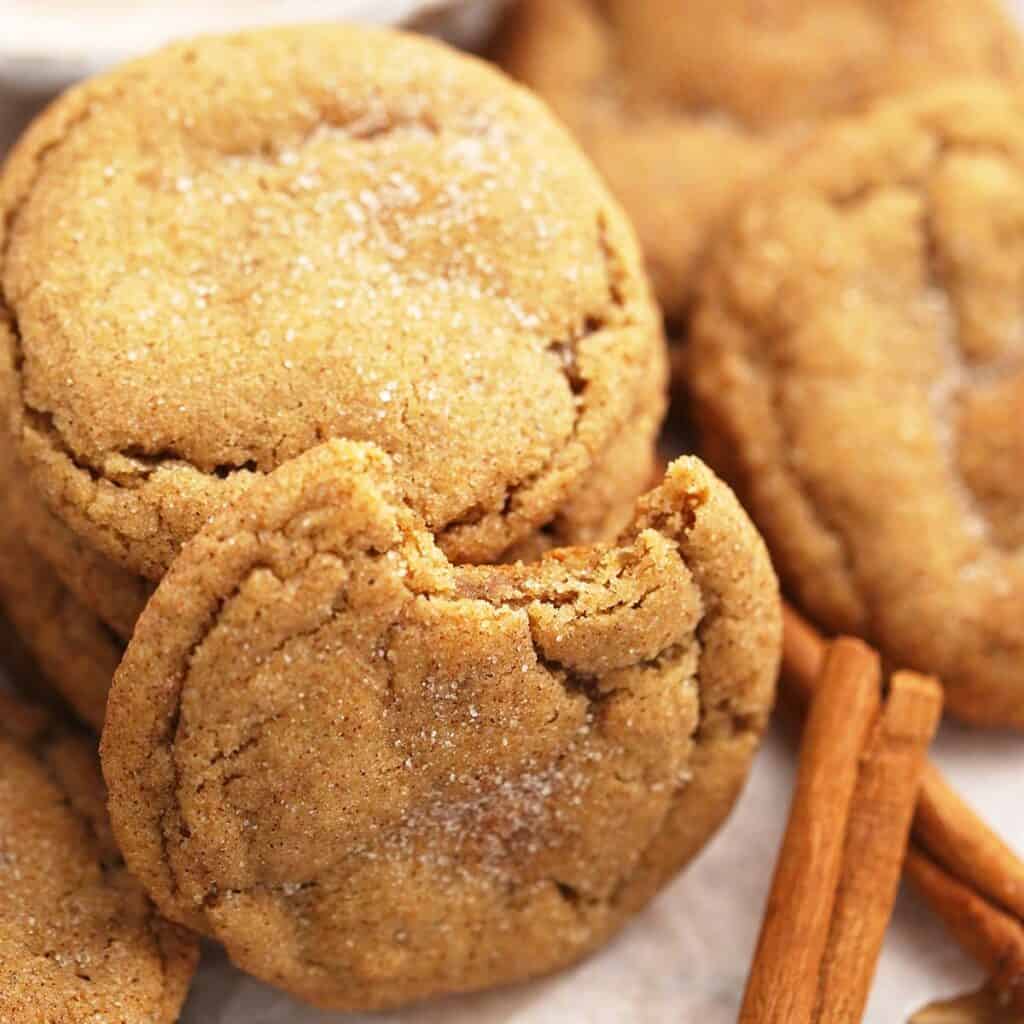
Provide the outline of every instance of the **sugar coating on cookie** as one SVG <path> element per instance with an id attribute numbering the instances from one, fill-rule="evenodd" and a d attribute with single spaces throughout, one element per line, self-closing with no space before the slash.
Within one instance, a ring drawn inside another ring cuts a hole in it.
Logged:
<path id="1" fill-rule="evenodd" d="M 892 103 L 826 130 L 742 206 L 713 256 L 695 321 L 690 370 L 707 456 L 734 484 L 765 536 L 785 582 L 805 608 L 831 630 L 860 632 L 878 643 L 893 662 L 940 674 L 951 711 L 972 722 L 1024 727 L 1024 338 L 1024 102 L 994 85 L 954 88 Z"/>
<path id="2" fill-rule="evenodd" d="M 110 832 L 95 746 L 77 733 L 54 722 L 46 713 L 0 691 L 0 1018 L 6 1022 L 58 1021 L 62 1024 L 90 1024 L 99 1020 L 129 1024 L 170 1024 L 177 1019 L 198 960 L 198 942 L 177 926 L 160 920 L 140 886 L 127 874 Z"/>
<path id="3" fill-rule="evenodd" d="M 995 75 L 1021 80 L 1024 60 L 1016 31 L 998 0 L 829 0 L 825 3 L 808 0 L 687 0 L 521 0 L 511 5 L 493 54 L 504 68 L 545 97 L 578 136 L 636 223 L 659 299 L 670 319 L 683 321 L 691 301 L 697 266 L 711 230 L 744 188 L 777 159 L 782 148 L 820 119 L 862 108 L 884 94 L 961 75 Z"/>
<path id="4" fill-rule="evenodd" d="M 395 466 L 374 447 L 333 441 L 278 468 L 187 544 L 144 612 L 112 692 L 102 747 L 114 826 L 129 863 L 166 914 L 220 940 L 239 966 L 317 1005 L 338 1008 L 376 1008 L 523 979 L 565 966 L 600 944 L 698 850 L 722 821 L 741 785 L 770 707 L 781 639 L 777 585 L 762 543 L 729 490 L 695 459 L 679 460 L 661 487 L 644 497 L 618 545 L 561 549 L 530 565 L 452 566 L 403 496 Z"/>
<path id="5" fill-rule="evenodd" d="M 426 39 L 383 30 L 319 26 L 200 40 L 175 46 L 71 90 L 34 124 L 13 154 L 0 185 L 0 268 L 4 309 L 0 322 L 0 379 L 19 450 L 35 488 L 74 532 L 133 572 L 159 579 L 183 542 L 219 508 L 276 466 L 333 436 L 374 441 L 391 454 L 406 493 L 453 558 L 491 559 L 550 520 L 583 483 L 639 405 L 663 402 L 664 346 L 631 229 L 583 156 L 538 101 L 485 64 Z"/>

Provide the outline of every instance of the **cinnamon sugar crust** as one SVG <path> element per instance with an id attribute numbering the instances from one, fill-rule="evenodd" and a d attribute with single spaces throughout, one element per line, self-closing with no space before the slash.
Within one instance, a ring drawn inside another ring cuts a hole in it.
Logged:
<path id="1" fill-rule="evenodd" d="M 183 930 L 160 919 L 138 884 L 127 873 L 111 835 L 104 805 L 105 795 L 93 743 L 41 710 L 0 691 L 0 1019 L 13 1022 L 59 1021 L 63 1024 L 89 1024 L 100 1020 L 126 1024 L 170 1024 L 177 1019 L 198 960 L 198 941 Z"/>
<path id="2" fill-rule="evenodd" d="M 617 544 L 561 549 L 530 565 L 456 566 L 449 562 L 403 493 L 394 464 L 373 446 L 333 441 L 275 470 L 186 545 L 139 622 L 111 695 L 102 748 L 115 828 L 128 862 L 166 914 L 220 940 L 242 968 L 324 1008 L 376 1008 L 523 979 L 563 967 L 598 946 L 700 848 L 725 817 L 744 779 L 770 708 L 781 640 L 777 586 L 763 544 L 729 491 L 694 458 L 675 463 L 662 486 L 644 497 Z"/>

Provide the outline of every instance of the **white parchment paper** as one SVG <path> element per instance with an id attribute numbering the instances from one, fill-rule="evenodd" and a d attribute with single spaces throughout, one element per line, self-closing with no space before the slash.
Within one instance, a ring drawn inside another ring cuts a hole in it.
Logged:
<path id="1" fill-rule="evenodd" d="M 767 739 L 744 796 L 731 820 L 700 858 L 606 949 L 575 969 L 549 980 L 481 996 L 455 999 L 392 1014 L 361 1017 L 314 1012 L 236 971 L 216 948 L 208 946 L 182 1024 L 510 1024 L 727 1024 L 735 1019 L 788 806 L 793 768 L 792 738 L 777 727 Z M 50 34 L 29 24 L 43 7 L 80 18 L 88 3 L 0 2 L 0 86 L 0 149 L 8 142 L 35 102 L 24 94 L 75 73 L 74 68 L 146 47 L 161 38 L 190 31 L 181 21 L 205 10 L 203 27 L 210 28 L 210 17 L 237 24 L 242 5 L 106 3 L 107 28 L 143 9 L 158 11 L 148 29 L 136 24 L 88 55 L 64 45 L 73 33 Z M 897 1024 L 926 1002 L 980 984 L 981 976 L 911 894 L 903 893 L 888 936 L 866 1020 L 871 1024 Z M 1024 854 L 1024 738 L 971 732 L 948 724 L 936 744 L 935 756 L 960 790 L 1018 851 Z M 307 16 L 323 19 L 345 13 L 376 21 L 395 20 L 422 6 L 414 0 L 335 0 L 327 4 L 257 2 L 247 6 L 250 20 L 284 21 Z M 1024 0 L 1013 0 L 1016 11 L 1024 18 Z M 46 44 L 61 39 L 56 53 Z"/>

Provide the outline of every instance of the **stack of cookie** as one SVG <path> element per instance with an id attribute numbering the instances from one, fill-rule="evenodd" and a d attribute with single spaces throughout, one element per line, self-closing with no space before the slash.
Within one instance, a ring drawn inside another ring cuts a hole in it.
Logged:
<path id="1" fill-rule="evenodd" d="M 128 867 L 166 918 L 220 940 L 241 967 L 323 1007 L 377 1007 L 529 977 L 570 963 L 603 941 L 703 845 L 735 800 L 770 709 L 779 648 L 779 596 L 765 548 L 731 492 L 696 459 L 681 459 L 648 495 L 667 376 L 662 330 L 629 223 L 581 154 L 539 101 L 486 65 L 414 36 L 348 28 L 273 31 L 181 45 L 73 89 L 35 123 L 12 155 L 0 186 L 0 395 L 3 417 L 0 589 L 7 611 L 58 692 L 99 731 L 115 835 Z M 45 944 L 49 972 L 20 990 L 21 1007 L 79 1006 L 84 970 L 69 950 L 78 933 L 57 923 L 45 943 L 11 941 L 10 967 L 30 978 Z M 13 869 L 3 834 L 24 829 L 20 810 L 0 808 L 0 880 Z M 181 995 L 163 1001 L 124 1019 L 171 1020 Z M 34 726 L 18 740 L 50 757 Z M 84 857 L 106 864 L 114 852 L 102 843 Z"/>
<path id="2" fill-rule="evenodd" d="M 863 634 L 897 663 L 941 676 L 951 712 L 974 724 L 1024 727 L 1024 239 L 1024 49 L 1000 4 L 986 0 L 876 2 L 671 3 L 657 0 L 527 0 L 513 5 L 494 49 L 501 64 L 548 99 L 585 145 L 636 222 L 667 323 L 674 330 L 677 385 L 693 406 L 703 455 L 733 484 L 763 532 L 789 594 L 828 631 Z"/>

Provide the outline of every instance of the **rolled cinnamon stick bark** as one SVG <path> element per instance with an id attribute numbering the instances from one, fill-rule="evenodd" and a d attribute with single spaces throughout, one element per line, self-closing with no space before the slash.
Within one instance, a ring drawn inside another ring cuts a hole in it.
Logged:
<path id="1" fill-rule="evenodd" d="M 936 680 L 908 672 L 893 675 L 888 699 L 869 740 L 861 764 L 847 828 L 842 871 L 837 892 L 829 937 L 822 964 L 816 1021 L 826 1024 L 845 1024 L 862 1019 L 883 942 L 897 894 L 915 806 L 926 759 L 926 752 L 941 719 L 942 689 Z"/>
<path id="2" fill-rule="evenodd" d="M 757 949 L 739 1019 L 740 1024 L 810 1024 L 817 1000 L 819 970 L 829 937 L 830 922 L 842 868 L 846 829 L 858 780 L 859 763 L 868 736 L 878 714 L 880 699 L 880 666 L 877 654 L 859 641 L 843 638 L 832 644 L 806 724 L 790 818 L 779 857 Z"/>
<path id="3" fill-rule="evenodd" d="M 936 766 L 929 762 L 925 768 L 914 823 L 914 838 L 932 856 L 955 875 L 1018 918 L 1024 921 L 1024 863 L 963 799 Z M 800 703 L 806 703 L 812 695 L 827 649 L 827 641 L 788 604 L 784 609 L 784 628 L 783 679 L 787 692 Z"/>
<path id="4" fill-rule="evenodd" d="M 1024 1014 L 1024 927 L 1017 919 L 993 906 L 973 889 L 937 865 L 918 849 L 911 848 L 906 859 L 907 876 L 957 940 L 990 973 L 993 986 L 1011 1000 L 1017 1010 Z"/>

